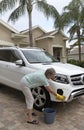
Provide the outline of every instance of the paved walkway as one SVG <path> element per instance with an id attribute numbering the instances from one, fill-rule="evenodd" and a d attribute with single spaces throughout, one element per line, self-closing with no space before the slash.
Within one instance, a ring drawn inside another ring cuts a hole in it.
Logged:
<path id="1" fill-rule="evenodd" d="M 38 115 L 37 117 L 39 121 L 39 125 L 35 125 L 27 124 L 26 121 L 27 117 L 25 113 L 26 113 L 26 107 L 23 94 L 21 92 L 8 88 L 4 87 L 0 85 L 0 130 L 84 130 L 84 96 L 71 102 L 66 104 L 58 103 L 53 103 L 53 106 L 56 110 L 56 115 L 55 120 L 53 124 L 45 124 L 44 121 L 44 116 L 42 112 L 40 112 L 36 111 L 37 115 Z"/>

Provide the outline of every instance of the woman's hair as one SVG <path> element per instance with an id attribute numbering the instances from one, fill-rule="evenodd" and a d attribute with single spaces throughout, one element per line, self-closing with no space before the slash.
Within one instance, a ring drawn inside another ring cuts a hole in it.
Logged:
<path id="1" fill-rule="evenodd" d="M 45 71 L 45 76 L 48 77 L 50 75 L 54 74 L 55 76 L 56 73 L 54 69 L 52 68 L 50 68 Z"/>

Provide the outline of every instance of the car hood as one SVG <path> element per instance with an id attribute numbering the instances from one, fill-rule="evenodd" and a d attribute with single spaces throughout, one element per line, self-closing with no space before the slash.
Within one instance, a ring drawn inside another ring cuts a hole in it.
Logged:
<path id="1" fill-rule="evenodd" d="M 76 66 L 76 65 L 69 64 L 67 63 L 63 63 L 58 62 L 54 63 L 46 63 L 38 64 L 34 64 L 34 67 L 38 69 L 42 69 L 45 70 L 49 68 L 54 68 L 56 72 L 57 73 L 58 73 L 66 75 L 72 75 L 84 73 L 84 68 Z"/>

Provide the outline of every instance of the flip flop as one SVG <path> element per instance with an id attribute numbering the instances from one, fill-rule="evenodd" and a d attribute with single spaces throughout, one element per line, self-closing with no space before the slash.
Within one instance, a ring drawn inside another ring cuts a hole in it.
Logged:
<path id="1" fill-rule="evenodd" d="M 32 120 L 34 121 L 27 121 L 27 123 L 33 124 L 37 125 L 38 123 L 38 121 L 36 120 Z"/>

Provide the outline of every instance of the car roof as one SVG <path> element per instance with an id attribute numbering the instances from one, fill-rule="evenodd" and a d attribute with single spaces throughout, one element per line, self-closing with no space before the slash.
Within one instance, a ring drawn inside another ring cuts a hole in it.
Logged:
<path id="1" fill-rule="evenodd" d="M 42 48 L 34 47 L 27 47 L 23 48 L 14 46 L 15 47 L 0 47 L 0 50 L 11 50 L 15 49 L 18 50 L 16 49 L 21 50 L 44 50 Z"/>

